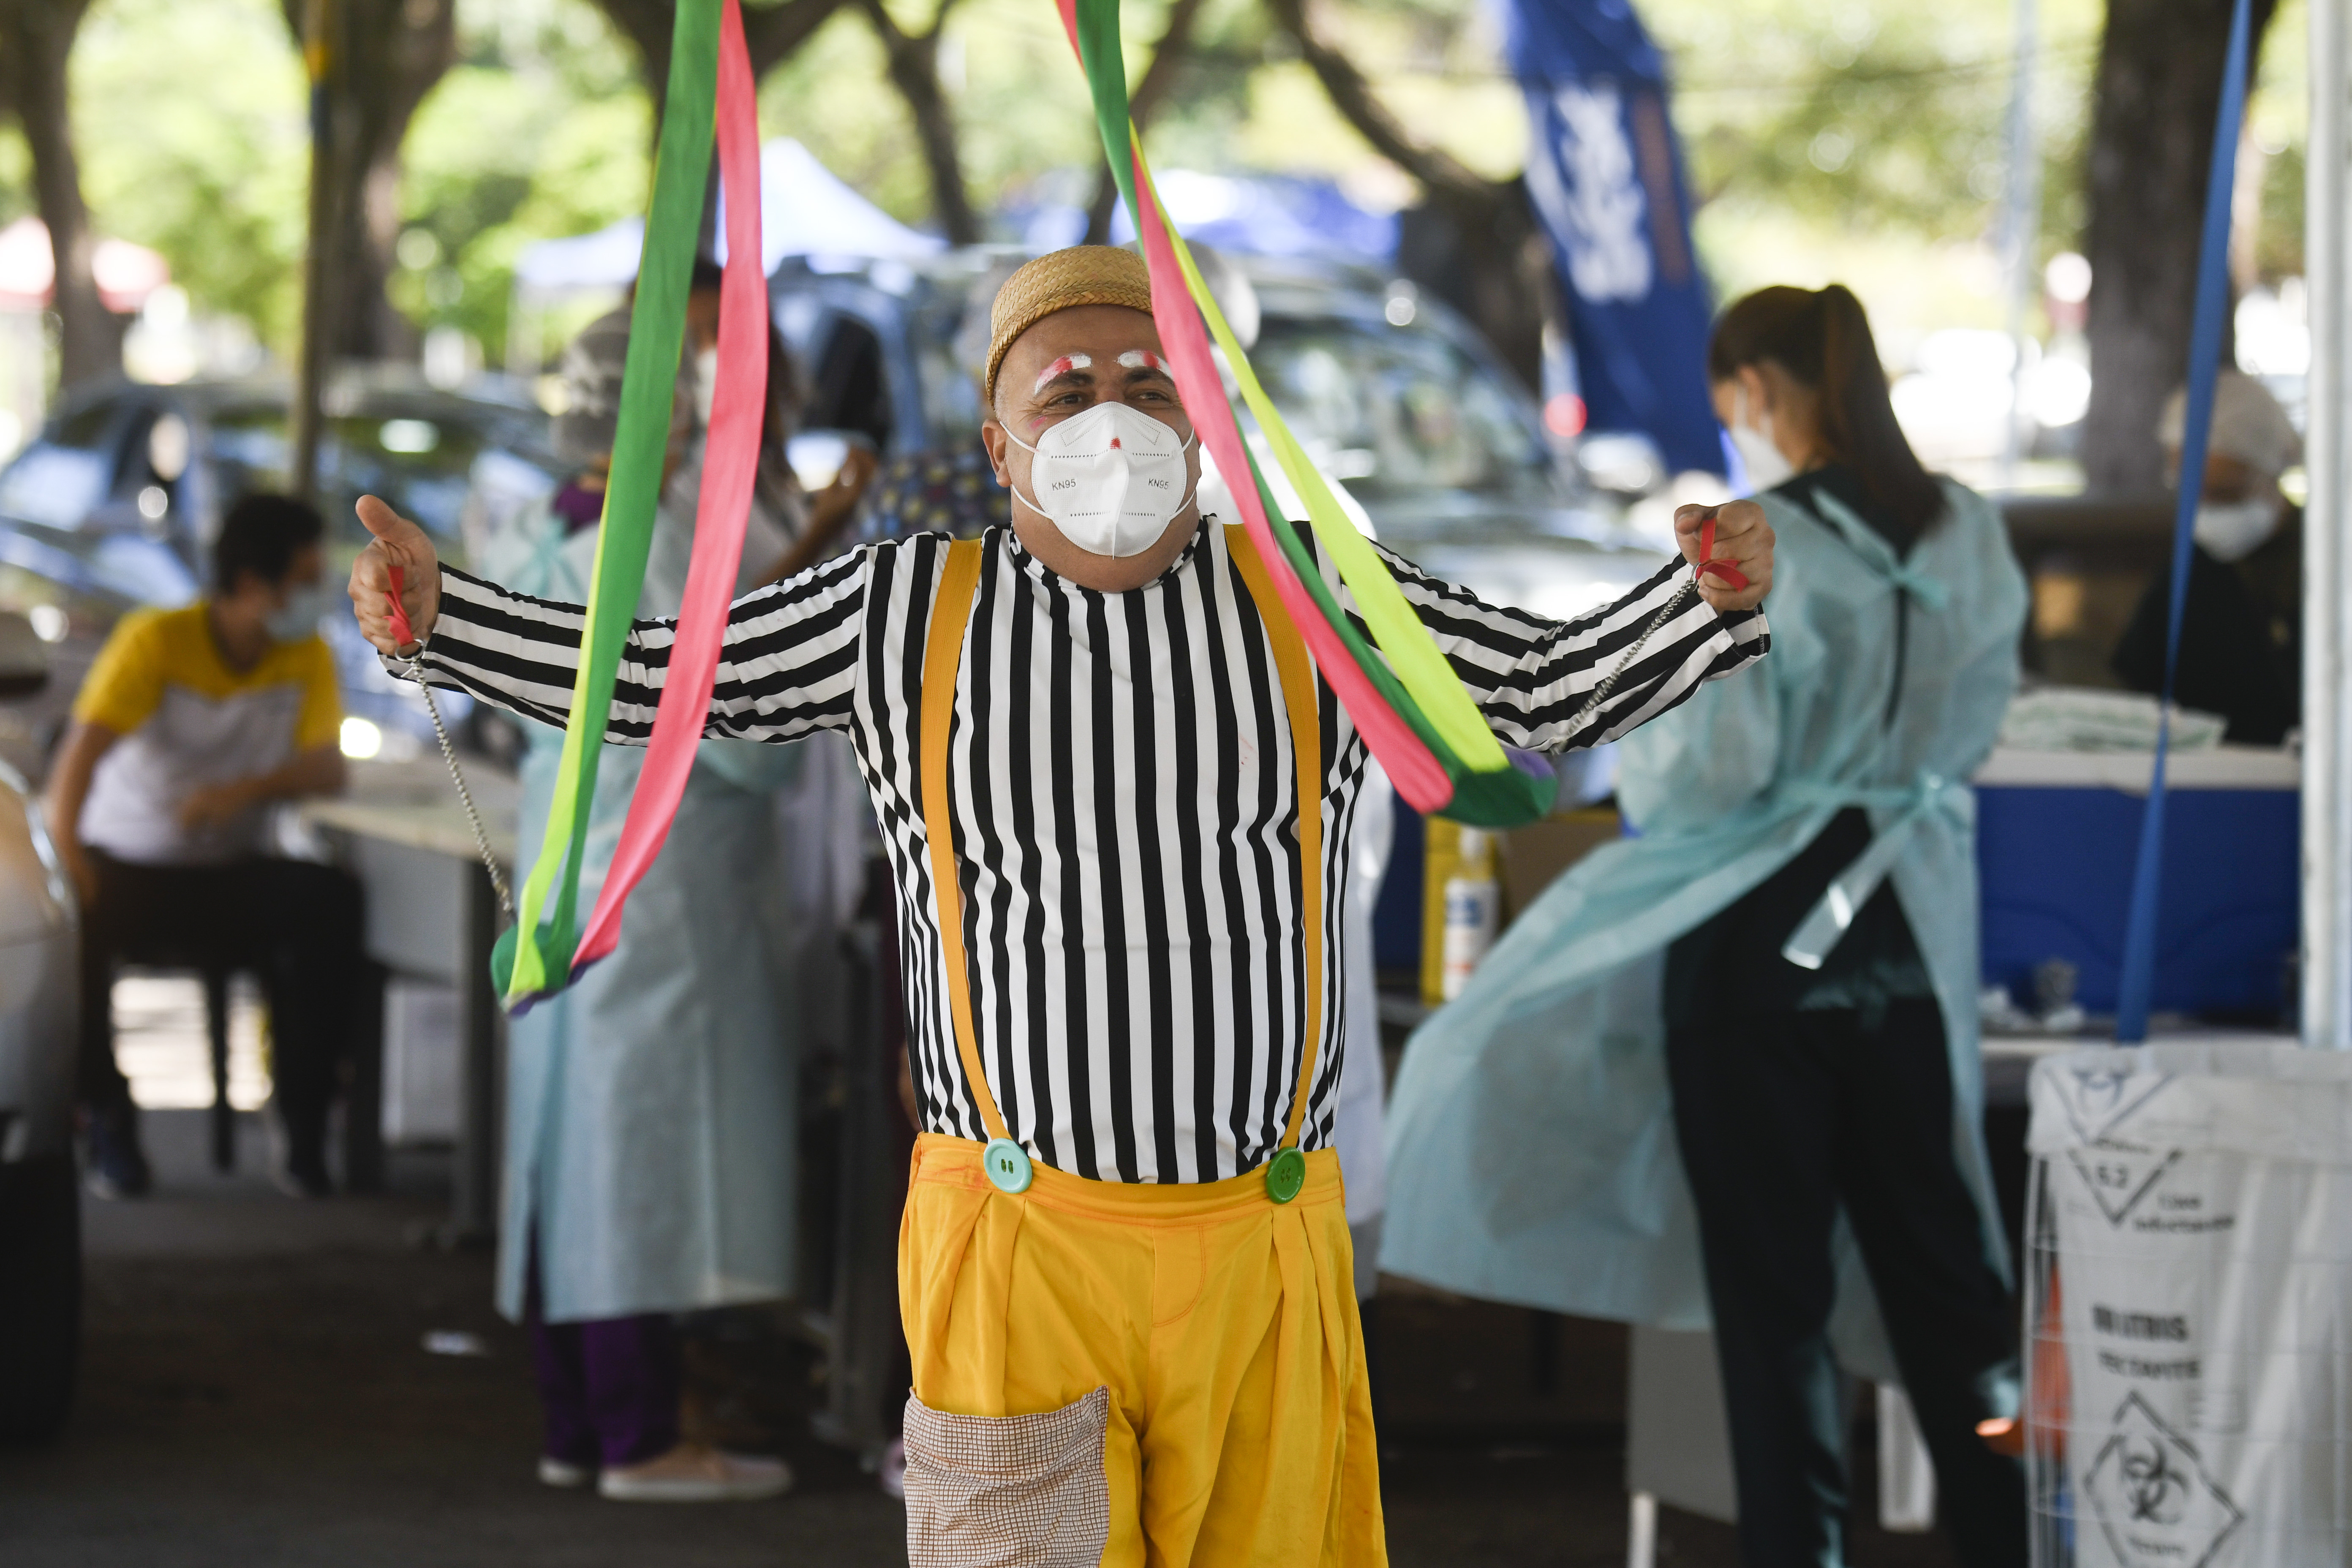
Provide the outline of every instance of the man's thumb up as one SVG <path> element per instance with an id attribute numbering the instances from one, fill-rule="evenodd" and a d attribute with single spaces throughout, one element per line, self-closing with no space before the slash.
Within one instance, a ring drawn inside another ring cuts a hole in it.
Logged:
<path id="1" fill-rule="evenodd" d="M 403 643 L 395 634 L 392 610 L 395 579 L 399 584 L 400 604 L 416 643 L 427 637 L 437 616 L 439 574 L 437 555 L 427 533 L 373 495 L 359 498 L 355 515 L 373 538 L 353 565 L 349 590 L 362 633 L 381 651 L 397 656 L 412 652 L 415 643 Z"/>

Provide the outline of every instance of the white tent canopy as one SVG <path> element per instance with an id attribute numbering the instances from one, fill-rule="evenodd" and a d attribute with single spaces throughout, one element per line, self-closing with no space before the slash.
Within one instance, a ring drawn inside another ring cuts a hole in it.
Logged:
<path id="1" fill-rule="evenodd" d="M 802 144 L 788 137 L 766 142 L 761 156 L 762 268 L 771 273 L 785 257 L 807 255 L 906 258 L 935 253 L 945 242 L 898 222 L 838 178 Z M 643 219 L 632 216 L 589 235 L 538 242 L 522 249 L 515 268 L 516 289 L 541 297 L 577 290 L 622 288 L 635 277 L 643 239 Z M 724 260 L 722 196 L 720 251 L 718 259 Z"/>
<path id="2" fill-rule="evenodd" d="M 835 175 L 799 142 L 780 137 L 763 145 L 761 160 L 762 271 L 771 274 L 787 256 L 817 256 L 908 259 L 936 253 L 945 247 L 945 240 L 900 224 Z M 725 261 L 723 193 L 719 211 L 719 261 Z"/>

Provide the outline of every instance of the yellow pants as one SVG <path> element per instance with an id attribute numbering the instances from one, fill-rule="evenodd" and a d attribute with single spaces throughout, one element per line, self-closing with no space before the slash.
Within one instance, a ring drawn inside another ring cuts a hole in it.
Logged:
<path id="1" fill-rule="evenodd" d="M 1240 1568 L 1250 1564 L 1375 1568 L 1386 1562 L 1370 1405 L 1339 1163 L 1331 1150 L 1308 1154 L 1306 1187 L 1289 1205 L 1273 1203 L 1258 1173 L 1215 1184 L 1156 1185 L 1092 1182 L 1039 1165 L 1026 1193 L 1006 1195 L 982 1174 L 980 1143 L 926 1133 L 918 1142 L 899 1248 L 901 1306 L 915 1373 L 908 1435 L 910 1556 L 914 1563 L 1046 1568 L 1096 1562 L 1116 1568 Z"/>

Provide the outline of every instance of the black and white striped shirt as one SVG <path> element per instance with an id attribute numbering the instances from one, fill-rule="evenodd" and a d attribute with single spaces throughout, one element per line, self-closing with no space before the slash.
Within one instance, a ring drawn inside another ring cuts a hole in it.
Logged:
<path id="1" fill-rule="evenodd" d="M 1008 1132 L 1044 1163 L 1086 1177 L 1129 1182 L 1202 1182 L 1235 1176 L 1267 1161 L 1284 1135 L 1305 1032 L 1305 973 L 1298 900 L 1297 773 L 1271 647 L 1221 528 L 1207 524 L 1162 578 L 1125 594 L 1086 590 L 1045 568 L 1005 529 L 991 529 L 960 671 L 949 770 L 978 1047 Z M 828 728 L 850 733 L 898 877 L 915 1083 L 928 1129 L 972 1140 L 987 1137 L 955 1045 L 920 799 L 919 742 L 925 637 L 948 540 L 928 535 L 865 546 L 733 605 L 707 733 L 782 742 Z M 1694 595 L 1655 636 L 1585 730 L 1570 728 L 1591 689 L 1679 587 L 1682 572 L 1669 567 L 1616 605 L 1565 625 L 1486 605 L 1388 554 L 1394 576 L 1498 735 L 1517 747 L 1547 752 L 1615 737 L 1767 651 L 1761 614 L 1719 616 Z M 435 680 L 556 725 L 567 717 L 583 612 L 513 595 L 445 567 L 439 617 L 424 657 Z M 1367 749 L 1328 686 L 1318 680 L 1324 780 L 1322 1040 L 1301 1142 L 1310 1151 L 1328 1142 L 1347 1029 L 1339 920 Z M 650 732 L 673 634 L 669 622 L 638 621 L 621 665 L 606 739 L 642 745 Z"/>

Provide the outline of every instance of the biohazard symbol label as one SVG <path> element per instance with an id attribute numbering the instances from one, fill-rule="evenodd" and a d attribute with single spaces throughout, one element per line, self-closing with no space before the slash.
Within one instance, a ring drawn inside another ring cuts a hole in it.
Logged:
<path id="1" fill-rule="evenodd" d="M 2206 1568 L 2221 1544 L 2243 1520 L 2243 1513 L 2204 1468 L 2194 1446 L 2160 1418 L 2138 1394 L 2125 1398 L 2111 1421 L 2112 1435 L 2097 1454 L 2084 1479 L 2084 1489 L 2117 1561 L 2137 1568 Z"/>
<path id="2" fill-rule="evenodd" d="M 2118 1226 L 2181 1157 L 2181 1151 L 2160 1152 L 2122 1144 L 2102 1143 L 2092 1147 L 2069 1151 L 2069 1157 L 2101 1211 L 2114 1226 Z"/>
<path id="3" fill-rule="evenodd" d="M 2173 1076 L 2097 1065 L 2082 1065 L 2048 1071 L 2048 1080 L 2056 1089 L 2067 1118 L 2080 1139 L 2095 1142 L 2108 1136 L 2173 1081 Z"/>

